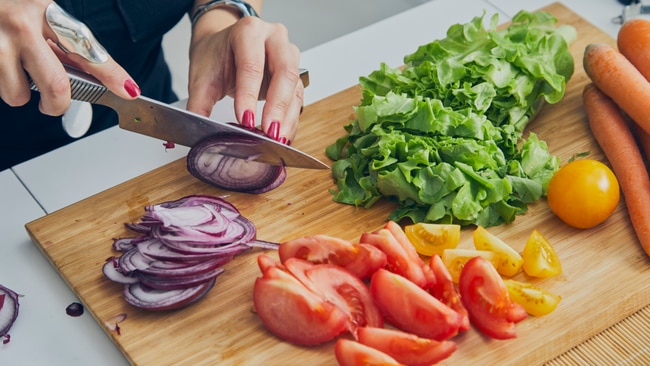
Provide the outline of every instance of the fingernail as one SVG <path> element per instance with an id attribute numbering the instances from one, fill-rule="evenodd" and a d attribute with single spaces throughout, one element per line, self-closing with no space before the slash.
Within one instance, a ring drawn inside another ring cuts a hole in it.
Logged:
<path id="1" fill-rule="evenodd" d="M 256 128 L 255 127 L 254 117 L 254 113 L 249 109 L 244 112 L 244 113 L 242 117 L 242 125 L 247 128 L 252 129 Z"/>
<path id="2" fill-rule="evenodd" d="M 285 137 L 281 137 L 279 140 L 279 142 L 288 146 L 292 145 L 291 144 L 291 141 L 289 140 Z"/>
<path id="3" fill-rule="evenodd" d="M 141 91 L 139 87 L 133 80 L 129 79 L 127 79 L 124 83 L 124 88 L 127 93 L 132 97 L 136 97 L 140 95 Z"/>
<path id="4" fill-rule="evenodd" d="M 278 141 L 279 137 L 279 133 L 280 125 L 278 121 L 273 121 L 269 126 L 267 133 L 267 134 L 270 138 L 275 140 Z"/>

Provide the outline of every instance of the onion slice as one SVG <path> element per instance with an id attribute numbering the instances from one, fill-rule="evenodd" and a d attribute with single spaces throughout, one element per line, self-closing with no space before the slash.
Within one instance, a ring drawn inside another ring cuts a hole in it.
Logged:
<path id="1" fill-rule="evenodd" d="M 259 162 L 252 160 L 253 156 L 248 159 L 239 158 L 223 155 L 224 151 L 242 150 L 247 151 L 258 142 L 249 136 L 236 134 L 215 134 L 202 139 L 191 148 L 187 156 L 187 170 L 196 178 L 207 183 L 227 190 L 259 194 L 275 189 L 283 183 L 286 177 L 286 166 L 277 166 Z"/>
<path id="2" fill-rule="evenodd" d="M 10 338 L 8 333 L 18 316 L 19 310 L 19 295 L 12 290 L 0 284 L 0 335 L 3 339 L 3 343 L 8 343 Z"/>

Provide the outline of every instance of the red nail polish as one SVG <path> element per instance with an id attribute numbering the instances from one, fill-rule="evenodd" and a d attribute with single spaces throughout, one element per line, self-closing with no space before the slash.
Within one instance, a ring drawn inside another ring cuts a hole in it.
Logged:
<path id="1" fill-rule="evenodd" d="M 139 87 L 133 80 L 129 79 L 127 79 L 124 83 L 124 88 L 127 93 L 132 97 L 136 97 L 140 95 L 141 91 Z"/>
<path id="2" fill-rule="evenodd" d="M 244 113 L 242 117 L 242 125 L 247 128 L 252 129 L 256 128 L 255 127 L 254 117 L 254 113 L 249 109 L 244 112 Z"/>
<path id="3" fill-rule="evenodd" d="M 291 141 L 289 140 L 285 137 L 281 137 L 279 140 L 279 142 L 288 146 L 292 145 L 291 144 Z"/>
<path id="4" fill-rule="evenodd" d="M 270 138 L 276 140 L 276 142 L 279 138 L 279 131 L 280 125 L 278 121 L 272 121 L 268 129 L 267 134 Z"/>

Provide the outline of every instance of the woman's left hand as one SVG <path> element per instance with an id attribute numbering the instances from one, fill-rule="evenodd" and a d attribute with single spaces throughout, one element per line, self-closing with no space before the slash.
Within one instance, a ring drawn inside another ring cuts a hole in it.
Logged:
<path id="1" fill-rule="evenodd" d="M 217 101 L 228 95 L 234 98 L 235 114 L 239 123 L 248 127 L 255 127 L 257 104 L 258 100 L 266 100 L 261 117 L 261 128 L 272 138 L 288 144 L 295 138 L 299 117 L 303 104 L 304 87 L 299 76 L 300 49 L 289 41 L 288 31 L 283 24 L 266 22 L 259 18 L 250 16 L 239 19 L 233 24 L 222 29 L 212 25 L 215 17 L 210 24 L 207 19 L 209 14 L 218 11 L 214 10 L 200 18 L 194 26 L 190 51 L 189 86 L 188 110 L 208 116 Z M 229 14 L 214 14 L 223 16 Z"/>

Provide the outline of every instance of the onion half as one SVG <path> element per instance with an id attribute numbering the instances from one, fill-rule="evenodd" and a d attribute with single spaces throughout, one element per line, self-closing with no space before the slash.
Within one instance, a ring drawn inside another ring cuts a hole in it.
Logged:
<path id="1" fill-rule="evenodd" d="M 187 170 L 195 177 L 200 180 L 223 189 L 256 194 L 267 192 L 280 186 L 284 181 L 287 175 L 285 166 L 277 166 L 259 162 L 249 159 L 244 159 L 223 155 L 222 152 L 229 150 L 246 149 L 254 145 L 258 142 L 249 136 L 236 134 L 215 134 L 204 138 L 192 147 L 187 156 Z"/>
<path id="2" fill-rule="evenodd" d="M 139 235 L 135 237 L 114 239 L 112 248 L 122 255 L 109 257 L 103 265 L 104 276 L 113 282 L 124 285 L 124 298 L 129 304 L 142 309 L 159 311 L 178 309 L 189 305 L 199 300 L 212 288 L 218 276 L 225 271 L 223 266 L 229 262 L 238 254 L 256 247 L 267 249 L 277 249 L 279 244 L 256 240 L 256 227 L 231 204 L 221 198 L 203 195 L 192 195 L 176 200 L 144 207 L 146 211 L 139 222 L 124 224 Z"/>

